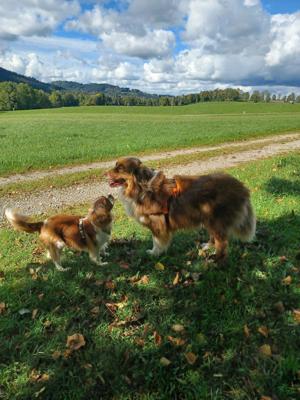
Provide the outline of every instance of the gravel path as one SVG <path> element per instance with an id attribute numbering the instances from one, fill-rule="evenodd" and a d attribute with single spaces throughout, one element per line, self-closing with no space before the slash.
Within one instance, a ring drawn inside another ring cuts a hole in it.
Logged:
<path id="1" fill-rule="evenodd" d="M 99 182 L 99 184 L 93 183 L 89 183 L 65 188 L 48 190 L 38 193 L 28 193 L 14 197 L 5 196 L 0 199 L 0 211 L 7 207 L 19 208 L 24 214 L 35 214 L 44 213 L 50 210 L 54 212 L 62 207 L 91 201 L 101 194 L 107 194 L 110 192 L 114 194 L 114 190 L 110 188 L 106 182 Z M 278 143 L 266 144 L 259 149 L 241 151 L 232 154 L 216 156 L 201 162 L 194 162 L 181 166 L 174 166 L 163 169 L 169 177 L 175 174 L 186 174 L 195 175 L 218 169 L 223 169 L 236 166 L 241 163 L 264 158 L 296 150 L 300 150 L 300 138 L 286 143 Z M 4 220 L 2 211 L 0 217 L 0 222 Z M 109 168 L 113 163 L 106 164 Z M 145 157 L 143 161 L 150 160 Z M 165 153 L 166 158 L 169 153 Z"/>
<path id="2" fill-rule="evenodd" d="M 175 157 L 179 155 L 201 153 L 222 149 L 238 147 L 247 145 L 252 146 L 250 145 L 269 143 L 275 143 L 285 141 L 294 140 L 300 137 L 300 132 L 293 132 L 293 133 L 281 135 L 271 136 L 264 138 L 230 143 L 214 146 L 205 146 L 192 148 L 161 152 L 144 156 L 142 157 L 144 162 L 164 159 L 170 157 Z M 105 162 L 96 162 L 61 168 L 43 171 L 35 171 L 22 174 L 16 174 L 5 177 L 0 177 L 0 186 L 3 186 L 7 184 L 30 181 L 53 176 L 62 175 L 79 172 L 87 171 L 93 169 L 107 169 L 111 167 L 113 161 L 107 161 Z"/>

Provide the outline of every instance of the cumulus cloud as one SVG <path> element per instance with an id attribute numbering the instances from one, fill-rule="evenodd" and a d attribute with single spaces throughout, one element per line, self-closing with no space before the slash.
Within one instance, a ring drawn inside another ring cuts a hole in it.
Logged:
<path id="1" fill-rule="evenodd" d="M 19 36 L 46 35 L 52 32 L 58 25 L 61 22 L 67 18 L 77 14 L 81 10 L 77 0 L 8 0 L 2 0 L 0 3 L 0 39 L 9 40 L 17 39 Z"/>
<path id="2" fill-rule="evenodd" d="M 6 45 L 0 44 L 0 65 L 20 73 L 29 74 L 46 81 L 57 79 L 77 80 L 83 82 L 96 81 L 129 86 L 153 92 L 168 93 L 180 93 L 225 86 L 260 87 L 271 85 L 275 88 L 284 85 L 294 86 L 300 84 L 300 13 L 271 15 L 264 9 L 260 0 L 123 0 L 119 1 L 99 0 L 22 0 L 5 0 L 0 2 L 0 37 Z M 69 37 L 49 35 L 58 25 L 64 27 Z M 17 39 L 8 45 L 10 39 Z M 85 8 L 80 9 L 84 2 Z"/>

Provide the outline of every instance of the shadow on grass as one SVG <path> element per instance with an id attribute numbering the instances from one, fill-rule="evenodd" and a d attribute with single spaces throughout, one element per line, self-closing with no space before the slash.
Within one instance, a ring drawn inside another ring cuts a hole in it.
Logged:
<path id="1" fill-rule="evenodd" d="M 276 178 L 277 177 L 273 177 L 266 183 L 265 188 L 269 193 L 279 195 L 293 195 L 300 196 L 300 180 L 298 181 L 290 181 L 286 179 Z M 300 175 L 300 171 L 299 170 L 298 175 Z"/>
<path id="2" fill-rule="evenodd" d="M 264 221 L 259 222 L 256 241 L 249 244 L 231 243 L 228 267 L 222 269 L 206 263 L 199 257 L 195 242 L 205 240 L 205 234 L 178 233 L 168 254 L 159 259 L 166 266 L 162 272 L 153 268 L 157 260 L 149 258 L 144 251 L 151 246 L 150 241 L 117 241 L 110 246 L 109 266 L 101 267 L 91 265 L 86 254 L 78 258 L 68 254 L 63 266 L 73 268 L 69 273 L 56 272 L 51 264 L 38 264 L 41 268 L 34 277 L 24 271 L 23 279 L 5 283 L 2 294 L 3 300 L 9 304 L 9 311 L 2 316 L 3 346 L 1 352 L 1 382 L 4 398 L 27 399 L 38 397 L 45 399 L 132 399 L 136 398 L 151 399 L 254 399 L 264 395 L 287 399 L 295 398 L 294 386 L 299 363 L 296 349 L 300 347 L 299 337 L 290 317 L 290 310 L 297 307 L 298 297 L 296 284 L 282 285 L 282 279 L 289 275 L 294 279 L 293 264 L 298 249 L 300 236 L 300 217 L 293 215 L 287 215 L 270 222 Z M 67 336 L 79 332 L 85 336 L 86 346 L 68 356 L 64 355 Z M 258 349 L 264 344 L 271 345 L 272 357 L 260 357 Z M 267 326 L 271 334 L 266 338 L 256 331 L 260 325 Z M 33 370 L 37 370 L 41 378 L 32 381 L 28 378 Z M 171 327 L 175 324 L 181 324 L 185 330 L 176 333 Z M 197 356 L 195 363 L 189 363 L 187 356 L 190 352 Z M 274 305 L 281 301 L 284 308 L 279 312 Z M 20 316 L 20 308 L 27 309 L 31 312 Z M 178 284 L 173 284 L 177 271 L 180 278 Z M 244 328 L 246 324 L 250 332 L 245 337 Z M 27 268 L 36 269 L 37 264 L 31 263 Z M 32 318 L 32 310 L 37 310 L 36 318 Z M 55 360 L 52 355 L 55 351 L 60 353 Z M 49 379 L 42 379 L 43 373 L 49 374 Z M 170 364 L 160 361 L 164 356 Z M 145 274 L 149 278 L 140 281 Z M 286 260 L 279 259 L 285 254 Z"/>

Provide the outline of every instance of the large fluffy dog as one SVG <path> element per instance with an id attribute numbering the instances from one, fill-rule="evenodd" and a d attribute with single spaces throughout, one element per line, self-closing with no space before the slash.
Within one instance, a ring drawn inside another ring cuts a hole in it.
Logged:
<path id="1" fill-rule="evenodd" d="M 112 221 L 112 216 L 111 212 L 114 202 L 114 197 L 110 195 L 106 197 L 103 196 L 96 200 L 85 218 L 78 216 L 65 215 L 61 214 L 53 216 L 41 222 L 29 222 L 28 217 L 19 214 L 9 209 L 4 210 L 6 217 L 15 229 L 29 233 L 39 232 L 40 238 L 48 250 L 48 254 L 59 271 L 65 271 L 69 269 L 61 267 L 60 257 L 62 249 L 66 246 L 73 249 L 88 252 L 91 260 L 98 265 L 106 264 L 101 261 L 100 252 L 103 252 L 110 238 Z"/>
<path id="2" fill-rule="evenodd" d="M 210 234 L 209 245 L 214 245 L 216 250 L 216 258 L 219 262 L 227 256 L 228 239 L 232 236 L 245 241 L 251 240 L 255 233 L 256 222 L 254 213 L 251 205 L 249 191 L 240 181 L 227 174 L 214 174 L 199 176 L 176 176 L 172 179 L 167 179 L 163 173 L 157 173 L 142 165 L 141 161 L 135 158 L 124 158 L 118 160 L 114 168 L 108 172 L 111 186 L 120 186 L 120 199 L 124 203 L 127 213 L 152 231 L 153 237 L 153 248 L 148 253 L 158 255 L 167 250 L 169 246 L 174 232 L 179 229 L 197 228 L 204 226 Z"/>

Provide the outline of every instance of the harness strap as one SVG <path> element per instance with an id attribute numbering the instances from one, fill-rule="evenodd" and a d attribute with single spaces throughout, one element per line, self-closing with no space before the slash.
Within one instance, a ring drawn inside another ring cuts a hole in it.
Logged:
<path id="1" fill-rule="evenodd" d="M 82 219 L 79 219 L 79 226 L 78 224 L 80 234 L 82 239 L 85 241 L 86 241 L 87 237 L 86 238 L 86 234 L 83 223 L 84 222 L 84 218 L 80 218 Z"/>

